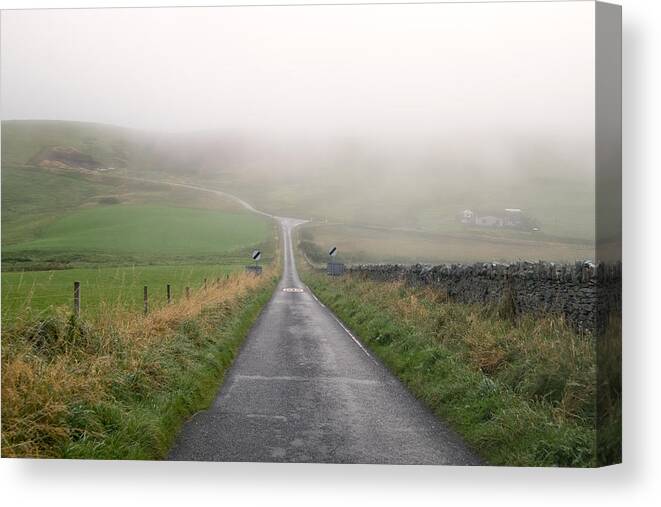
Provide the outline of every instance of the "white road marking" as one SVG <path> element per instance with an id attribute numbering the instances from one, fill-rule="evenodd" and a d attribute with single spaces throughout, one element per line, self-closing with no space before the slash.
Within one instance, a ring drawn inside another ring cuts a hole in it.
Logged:
<path id="1" fill-rule="evenodd" d="M 373 357 L 365 348 L 360 342 L 344 325 L 335 315 L 331 313 L 332 316 L 344 330 L 358 346 L 375 364 L 379 364 L 378 363 Z"/>
<path id="2" fill-rule="evenodd" d="M 289 287 L 287 288 L 283 288 L 282 291 L 285 292 L 301 293 L 305 291 L 301 288 L 293 287 Z"/>
<path id="3" fill-rule="evenodd" d="M 310 292 L 312 296 L 316 301 L 319 304 L 323 307 L 326 308 L 325 304 L 318 299 L 314 293 Z"/>
<path id="4" fill-rule="evenodd" d="M 331 310 L 330 314 L 342 328 L 346 333 L 358 346 L 375 364 L 379 363 L 374 358 L 365 348 L 362 344 L 351 332 L 335 315 Z M 309 291 L 312 296 L 318 304 L 325 308 L 327 308 L 316 296 L 312 291 Z"/>

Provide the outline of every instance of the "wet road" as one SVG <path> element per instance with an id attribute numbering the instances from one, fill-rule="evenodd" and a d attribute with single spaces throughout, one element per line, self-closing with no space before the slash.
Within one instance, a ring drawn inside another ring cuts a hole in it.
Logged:
<path id="1" fill-rule="evenodd" d="M 197 414 L 184 425 L 169 455 L 172 460 L 250 461 L 255 462 L 308 462 L 471 465 L 482 463 L 461 439 L 408 392 L 406 388 L 360 344 L 335 316 L 315 298 L 299 279 L 292 251 L 291 229 L 302 222 L 292 219 L 278 218 L 282 227 L 285 259 L 283 276 L 272 298 L 251 330 L 211 408 Z"/>

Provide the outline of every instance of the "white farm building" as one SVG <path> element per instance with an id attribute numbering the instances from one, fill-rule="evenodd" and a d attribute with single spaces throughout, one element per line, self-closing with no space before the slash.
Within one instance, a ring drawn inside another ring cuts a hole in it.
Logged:
<path id="1" fill-rule="evenodd" d="M 459 217 L 462 224 L 482 227 L 497 228 L 523 228 L 525 223 L 524 215 L 521 209 L 517 208 L 507 208 L 499 213 L 483 213 L 468 209 L 463 210 Z"/>

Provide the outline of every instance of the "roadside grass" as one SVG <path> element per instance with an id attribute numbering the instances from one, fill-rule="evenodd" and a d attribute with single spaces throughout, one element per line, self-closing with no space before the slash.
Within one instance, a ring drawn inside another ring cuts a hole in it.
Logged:
<path id="1" fill-rule="evenodd" d="M 276 268 L 271 266 L 260 278 L 244 273 L 235 273 L 217 285 L 194 291 L 191 297 L 161 308 L 146 315 L 111 306 L 89 319 L 74 320 L 66 308 L 60 308 L 47 316 L 16 321 L 3 327 L 2 356 L 2 457 L 29 457 L 123 459 L 157 459 L 165 456 L 179 428 L 186 418 L 208 406 L 247 332 L 271 294 L 277 281 Z"/>
<path id="2" fill-rule="evenodd" d="M 516 466 L 562 466 L 587 467 L 596 465 L 596 354 L 593 337 L 576 333 L 558 317 L 538 318 L 527 316 L 513 320 L 507 306 L 463 305 L 447 301 L 443 295 L 428 288 L 412 288 L 399 283 L 372 282 L 356 276 L 332 278 L 315 271 L 305 270 L 304 280 L 323 302 L 328 305 L 407 386 L 438 415 L 448 421 L 490 464 Z"/>

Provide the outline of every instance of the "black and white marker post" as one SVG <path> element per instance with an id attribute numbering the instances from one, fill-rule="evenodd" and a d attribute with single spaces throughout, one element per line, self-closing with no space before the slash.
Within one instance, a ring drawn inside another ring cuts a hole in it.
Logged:
<path id="1" fill-rule="evenodd" d="M 331 259 L 329 261 L 327 265 L 327 274 L 331 276 L 339 276 L 344 273 L 345 267 L 343 263 L 335 261 L 336 256 L 338 251 L 336 246 L 332 246 L 328 253 Z"/>
<path id="2" fill-rule="evenodd" d="M 247 272 L 253 273 L 256 277 L 257 276 L 261 275 L 262 271 L 262 266 L 260 266 L 258 262 L 261 258 L 261 250 L 254 250 L 251 255 L 252 260 L 256 263 L 253 265 L 249 265 L 245 267 Z"/>

